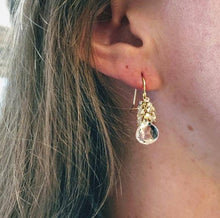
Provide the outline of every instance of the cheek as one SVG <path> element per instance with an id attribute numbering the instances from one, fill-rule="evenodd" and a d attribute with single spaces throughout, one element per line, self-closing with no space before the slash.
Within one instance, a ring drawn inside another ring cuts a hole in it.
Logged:
<path id="1" fill-rule="evenodd" d="M 170 95 L 176 103 L 188 108 L 195 113 L 199 113 L 204 116 L 204 112 L 210 118 L 219 113 L 220 109 L 220 100 L 219 96 L 220 90 L 220 24 L 220 4 L 216 2 L 220 0 L 206 1 L 196 1 L 192 2 L 184 1 L 178 1 L 178 5 L 175 0 L 170 0 L 168 4 L 164 4 L 161 8 L 160 18 L 161 22 L 160 38 L 158 40 L 159 51 L 163 54 L 161 60 L 161 67 L 166 86 L 169 86 Z"/>

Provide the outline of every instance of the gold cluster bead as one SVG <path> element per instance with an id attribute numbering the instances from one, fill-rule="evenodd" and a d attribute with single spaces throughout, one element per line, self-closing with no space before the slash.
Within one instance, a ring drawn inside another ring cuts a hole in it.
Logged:
<path id="1" fill-rule="evenodd" d="M 139 102 L 137 118 L 138 122 L 138 126 L 139 125 L 144 122 L 148 122 L 151 123 L 156 122 L 156 114 L 155 114 L 156 112 L 154 107 L 152 103 L 151 103 L 149 98 L 145 96 L 144 97 L 143 101 L 141 101 Z"/>

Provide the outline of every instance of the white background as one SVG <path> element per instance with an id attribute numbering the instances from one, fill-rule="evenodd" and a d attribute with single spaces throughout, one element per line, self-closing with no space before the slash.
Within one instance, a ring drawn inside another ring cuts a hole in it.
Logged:
<path id="1" fill-rule="evenodd" d="M 10 21 L 9 14 L 6 4 L 6 0 L 0 0 L 0 26 L 4 26 L 9 27 L 10 25 Z"/>
<path id="2" fill-rule="evenodd" d="M 6 0 L 0 0 L 0 26 L 10 27 L 10 21 L 9 12 L 6 5 Z M 2 78 L 0 78 L 0 105 L 1 105 L 3 94 L 4 89 L 6 85 L 6 79 Z"/>
<path id="3" fill-rule="evenodd" d="M 1 107 L 2 99 L 4 94 L 4 90 L 6 86 L 6 81 L 7 83 L 6 79 L 2 78 L 0 78 L 0 105 Z"/>

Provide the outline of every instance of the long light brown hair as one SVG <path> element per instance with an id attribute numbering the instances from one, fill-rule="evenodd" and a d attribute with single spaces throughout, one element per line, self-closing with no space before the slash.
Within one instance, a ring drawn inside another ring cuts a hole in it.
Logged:
<path id="1" fill-rule="evenodd" d="M 119 143 L 120 127 L 120 115 L 113 91 L 107 88 L 106 77 L 95 71 L 89 64 L 92 60 L 91 37 L 93 25 L 99 19 L 110 19 L 110 14 L 101 12 L 110 6 L 108 0 L 21 0 L 14 18 L 13 31 L 9 47 L 7 79 L 8 83 L 3 108 L 1 108 L 0 137 L 0 217 L 72 217 L 77 218 L 104 217 L 103 208 L 115 181 L 117 164 L 116 152 L 113 146 L 115 142 Z M 79 58 L 83 56 L 83 61 Z"/>

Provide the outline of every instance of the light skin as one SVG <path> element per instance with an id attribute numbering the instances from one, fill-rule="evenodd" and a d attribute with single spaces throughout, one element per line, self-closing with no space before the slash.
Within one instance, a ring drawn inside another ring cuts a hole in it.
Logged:
<path id="1" fill-rule="evenodd" d="M 157 126 L 160 132 L 160 136 L 157 142 L 148 146 L 144 146 L 135 141 L 136 119 L 136 113 L 125 112 L 126 120 L 130 133 L 123 160 L 120 190 L 117 195 L 113 196 L 111 217 L 118 218 L 136 217 L 141 218 L 205 218 L 209 217 L 220 218 L 220 93 L 220 0 L 196 0 L 192 1 L 184 0 L 118 0 L 112 2 L 112 20 L 103 24 L 98 22 L 94 29 L 93 40 L 96 68 L 101 72 L 109 76 L 110 80 L 122 99 L 122 108 L 129 108 L 133 99 L 133 88 L 142 88 L 141 72 L 147 81 L 148 95 L 151 99 L 157 111 Z M 125 17 L 129 20 L 121 23 L 121 19 Z M 141 94 L 137 97 L 141 99 Z"/>

